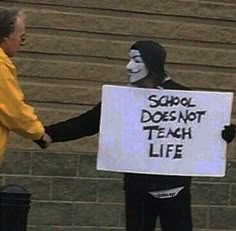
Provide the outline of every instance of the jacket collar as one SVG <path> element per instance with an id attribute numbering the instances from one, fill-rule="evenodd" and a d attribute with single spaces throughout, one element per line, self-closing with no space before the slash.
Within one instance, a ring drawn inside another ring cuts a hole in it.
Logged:
<path id="1" fill-rule="evenodd" d="M 12 68 L 14 68 L 15 67 L 12 61 L 11 60 L 0 46 L 0 57 L 1 61 L 2 61 L 6 64 Z"/>
<path id="2" fill-rule="evenodd" d="M 166 77 L 161 83 L 161 84 L 156 87 L 159 89 L 165 89 L 165 85 L 168 84 L 169 81 L 171 81 L 171 78 L 170 77 Z"/>

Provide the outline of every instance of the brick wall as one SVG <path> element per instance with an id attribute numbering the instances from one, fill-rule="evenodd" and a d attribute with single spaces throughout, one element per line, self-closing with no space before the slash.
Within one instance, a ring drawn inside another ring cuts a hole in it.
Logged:
<path id="1" fill-rule="evenodd" d="M 166 47 L 168 53 L 167 68 L 174 79 L 194 89 L 220 91 L 236 91 L 236 17 L 236 2 L 232 0 L 211 0 L 207 1 L 169 0 L 65 0 L 0 0 L 0 6 L 16 6 L 25 8 L 27 15 L 27 43 L 14 60 L 17 66 L 19 78 L 27 100 L 34 106 L 41 120 L 46 124 L 72 117 L 86 110 L 99 101 L 103 83 L 125 84 L 127 80 L 125 66 L 127 62 L 127 52 L 130 45 L 138 39 L 152 39 L 158 41 Z M 42 151 L 31 142 L 12 134 L 5 161 L 1 168 L 0 180 L 1 184 L 17 183 L 27 188 L 32 194 L 32 203 L 29 215 L 29 231 L 87 231 L 124 230 L 124 209 L 122 185 L 122 175 L 114 173 L 95 171 L 97 144 L 97 136 L 51 146 L 47 151 Z M 218 230 L 236 230 L 236 141 L 228 146 L 227 155 L 230 167 L 225 178 L 194 178 L 192 190 L 194 228 L 199 231 Z M 234 101 L 232 122 L 236 123 L 236 106 Z"/>

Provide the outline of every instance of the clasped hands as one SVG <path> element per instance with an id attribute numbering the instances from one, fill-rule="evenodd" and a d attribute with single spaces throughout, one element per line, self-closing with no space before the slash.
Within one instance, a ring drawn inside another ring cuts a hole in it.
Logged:
<path id="1" fill-rule="evenodd" d="M 52 142 L 52 138 L 46 133 L 44 133 L 44 135 L 39 139 L 38 140 L 34 140 L 35 143 L 38 144 L 41 149 L 45 149 L 49 147 Z"/>

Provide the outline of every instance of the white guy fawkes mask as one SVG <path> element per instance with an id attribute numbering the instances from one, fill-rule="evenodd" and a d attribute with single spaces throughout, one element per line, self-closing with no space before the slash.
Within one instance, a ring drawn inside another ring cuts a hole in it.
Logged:
<path id="1" fill-rule="evenodd" d="M 129 58 L 130 60 L 126 67 L 128 71 L 129 81 L 130 83 L 134 83 L 144 78 L 148 75 L 148 70 L 143 60 L 139 51 L 140 50 L 132 49 L 129 52 Z"/>

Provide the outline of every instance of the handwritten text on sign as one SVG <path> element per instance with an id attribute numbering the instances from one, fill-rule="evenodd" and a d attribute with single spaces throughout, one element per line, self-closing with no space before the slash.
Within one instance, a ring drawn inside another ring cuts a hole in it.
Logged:
<path id="1" fill-rule="evenodd" d="M 192 123 L 201 123 L 203 118 L 206 113 L 206 110 L 196 110 L 196 105 L 193 101 L 193 97 L 185 97 L 164 95 L 160 96 L 153 94 L 148 97 L 149 104 L 147 109 L 142 109 L 141 116 L 141 122 L 144 126 L 143 125 L 143 130 L 147 132 L 147 137 L 149 141 L 155 141 L 150 143 L 149 154 L 150 157 L 169 158 L 177 159 L 178 158 L 182 158 L 183 143 L 172 144 L 174 143 L 159 144 L 156 141 L 164 139 L 177 139 L 181 141 L 187 139 L 193 139 Z M 174 128 L 168 127 L 168 123 L 175 123 L 177 126 Z M 154 143 L 157 143 L 158 149 L 157 153 L 155 149 Z M 178 111 L 174 108 L 183 108 L 182 110 Z M 149 122 L 153 123 L 150 125 L 144 125 Z M 158 109 L 165 108 L 167 109 L 163 111 Z M 159 126 L 162 122 L 163 126 Z M 186 126 L 187 123 L 190 126 Z"/>
<path id="2" fill-rule="evenodd" d="M 103 86 L 102 101 L 102 111 L 100 129 L 98 158 L 97 159 L 97 168 L 101 170 L 171 175 L 219 176 L 223 176 L 225 172 L 225 163 L 226 143 L 221 137 L 221 131 L 225 125 L 230 123 L 231 110 L 233 93 L 185 91 L 146 89 L 128 87 L 108 86 Z"/>

